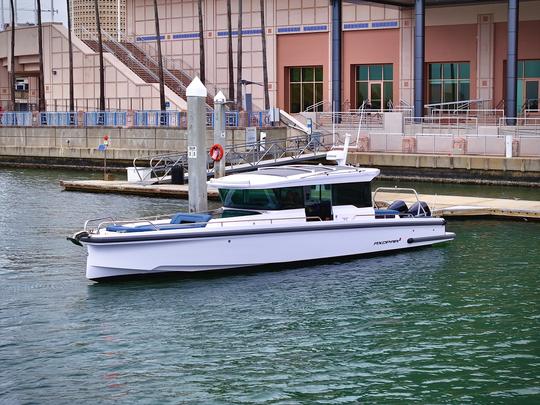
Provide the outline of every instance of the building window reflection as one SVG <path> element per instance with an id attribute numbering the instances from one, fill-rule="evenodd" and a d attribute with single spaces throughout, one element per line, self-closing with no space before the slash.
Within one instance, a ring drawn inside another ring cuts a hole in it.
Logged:
<path id="1" fill-rule="evenodd" d="M 393 92 L 393 64 L 375 64 L 373 65 L 360 65 L 356 66 L 356 108 L 360 108 L 365 101 L 367 108 L 381 110 L 392 108 Z"/>
<path id="2" fill-rule="evenodd" d="M 428 66 L 429 83 L 428 84 L 428 94 L 429 104 L 452 103 L 469 100 L 470 98 L 470 63 L 466 62 L 461 62 L 453 63 L 430 63 Z M 454 105 L 444 107 L 451 109 L 457 107 Z"/>
<path id="3" fill-rule="evenodd" d="M 323 99 L 323 68 L 320 66 L 312 67 L 289 67 L 289 104 L 290 112 L 295 113 L 301 112 L 309 108 L 313 111 L 322 111 L 323 107 L 322 103 Z"/>

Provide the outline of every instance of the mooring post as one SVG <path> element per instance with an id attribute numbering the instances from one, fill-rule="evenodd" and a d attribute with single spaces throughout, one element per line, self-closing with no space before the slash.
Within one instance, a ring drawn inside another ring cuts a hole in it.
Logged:
<path id="1" fill-rule="evenodd" d="M 207 174 L 206 165 L 207 161 L 206 144 L 206 106 L 205 102 L 207 95 L 207 89 L 197 76 L 186 89 L 188 113 L 187 115 L 188 133 L 188 141 L 187 145 L 188 159 L 188 172 L 189 212 L 200 212 L 207 211 Z"/>
<path id="2" fill-rule="evenodd" d="M 226 132 L 225 109 L 226 98 L 223 93 L 219 91 L 214 98 L 214 144 L 220 145 L 224 148 L 226 144 Z M 225 152 L 222 158 L 218 161 L 214 162 L 214 177 L 217 178 L 225 176 Z"/>

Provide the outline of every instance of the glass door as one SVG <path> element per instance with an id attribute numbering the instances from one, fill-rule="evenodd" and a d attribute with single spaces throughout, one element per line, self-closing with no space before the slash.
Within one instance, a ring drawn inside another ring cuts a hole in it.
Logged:
<path id="1" fill-rule="evenodd" d="M 538 106 L 539 92 L 539 80 L 528 80 L 525 84 L 525 109 L 531 109 L 535 110 L 539 108 Z"/>
<path id="2" fill-rule="evenodd" d="M 371 104 L 370 108 L 372 109 L 381 110 L 382 102 L 382 82 L 370 82 L 369 85 L 369 99 Z"/>

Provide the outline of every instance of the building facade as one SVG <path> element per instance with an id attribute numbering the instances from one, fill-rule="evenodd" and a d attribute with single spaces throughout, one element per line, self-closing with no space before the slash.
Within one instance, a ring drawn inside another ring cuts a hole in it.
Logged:
<path id="1" fill-rule="evenodd" d="M 425 7 L 425 30 L 424 99 L 426 104 L 447 103 L 463 100 L 488 100 L 485 104 L 494 108 L 504 103 L 507 47 L 508 2 L 478 1 Z M 373 108 L 386 108 L 392 105 L 412 105 L 414 101 L 414 35 L 415 17 L 413 8 L 367 2 L 343 1 L 341 28 L 341 110 L 357 108 L 367 99 Z M 274 105 L 292 112 L 299 112 L 307 108 L 331 110 L 332 79 L 332 0 L 264 0 L 271 101 Z M 165 0 L 159 2 L 164 53 L 197 69 L 199 61 L 197 1 Z M 518 103 L 521 108 L 529 99 L 533 107 L 539 96 L 540 66 L 540 47 L 538 43 L 540 28 L 540 1 L 520 1 L 518 48 Z M 203 4 L 204 32 L 206 55 L 206 75 L 211 83 L 222 90 L 227 90 L 227 21 L 226 0 L 204 0 Z M 263 83 L 260 0 L 242 0 L 243 62 L 243 79 Z M 126 31 L 137 42 L 154 43 L 153 2 L 148 0 L 127 0 Z M 237 57 L 238 0 L 232 0 L 233 45 L 235 66 Z M 261 86 L 251 86 L 255 105 L 262 107 L 263 94 Z"/>
<path id="2" fill-rule="evenodd" d="M 413 106 L 415 99 L 415 10 L 408 6 L 415 1 L 392 1 L 393 5 L 372 2 L 325 0 L 264 0 L 266 47 L 268 66 L 270 101 L 272 105 L 294 113 L 307 110 L 351 110 L 368 102 L 372 108 L 383 109 L 393 106 Z M 502 108 L 506 98 L 509 1 L 452 1 L 445 5 L 431 6 L 429 0 L 425 9 L 425 51 L 421 71 L 424 81 L 420 87 L 424 104 L 454 103 L 465 100 L 484 100 L 484 108 Z M 199 17 L 197 0 L 158 0 L 163 53 L 168 62 L 166 66 L 183 69 L 190 78 L 199 73 Z M 517 52 L 517 90 L 515 102 L 518 113 L 525 108 L 537 109 L 540 89 L 540 0 L 513 1 L 519 5 Z M 202 0 L 207 87 L 214 94 L 221 89 L 231 100 L 236 95 L 228 93 L 228 43 L 227 0 Z M 106 97 L 111 108 L 136 109 L 156 109 L 159 105 L 159 87 L 152 81 L 144 80 L 119 58 L 106 52 L 105 65 Z M 262 32 L 260 0 L 242 0 L 242 79 L 257 83 L 245 86 L 245 91 L 253 95 L 253 109 L 261 109 L 264 105 L 263 80 Z M 68 76 L 67 31 L 56 23 L 45 30 L 45 87 L 48 107 L 68 99 Z M 153 0 L 121 0 L 121 13 L 125 12 L 125 37 L 150 54 L 155 54 L 156 45 Z M 99 93 L 97 56 L 85 42 L 77 40 L 75 50 L 75 97 L 80 108 L 94 108 Z M 28 78 L 26 89 L 31 97 L 36 97 L 37 37 L 35 26 L 17 29 L 16 70 L 18 79 Z M 9 43 L 10 31 L 0 33 L 0 101 L 9 99 L 8 74 L 10 66 Z M 74 31 L 83 26 L 90 30 L 95 20 L 92 1 L 74 0 L 73 5 Z M 234 76 L 237 82 L 237 60 L 239 1 L 231 0 Z M 101 0 L 102 23 L 114 34 L 118 18 L 105 19 L 106 13 L 113 15 L 118 6 L 117 0 Z M 180 94 L 172 89 L 166 93 L 170 108 L 183 108 L 185 102 Z M 336 38 L 336 3 L 341 17 L 337 21 L 340 35 Z"/>
<path id="3" fill-rule="evenodd" d="M 102 29 L 114 38 L 118 38 L 118 32 L 125 32 L 126 16 L 126 0 L 98 0 L 98 5 L 100 13 L 100 24 Z M 72 0 L 71 4 L 72 20 L 72 25 L 74 33 L 80 38 L 86 39 L 97 32 L 96 27 L 94 2 L 90 0 Z"/>

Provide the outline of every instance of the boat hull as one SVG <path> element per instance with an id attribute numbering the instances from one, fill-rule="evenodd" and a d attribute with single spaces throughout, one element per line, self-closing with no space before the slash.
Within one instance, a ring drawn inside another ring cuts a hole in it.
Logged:
<path id="1" fill-rule="evenodd" d="M 435 218 L 416 218 L 414 219 L 376 220 L 361 223 L 347 222 L 336 224 L 332 222 L 324 223 L 305 223 L 300 226 L 267 227 L 257 226 L 231 230 L 217 229 L 204 229 L 187 233 L 160 233 L 156 232 L 122 237 L 90 237 L 82 240 L 88 249 L 87 279 L 98 280 L 114 277 L 176 272 L 190 273 L 208 271 L 234 269 L 280 263 L 285 263 L 383 252 L 429 245 L 454 239 L 455 235 L 445 231 L 445 220 Z"/>

